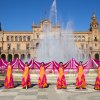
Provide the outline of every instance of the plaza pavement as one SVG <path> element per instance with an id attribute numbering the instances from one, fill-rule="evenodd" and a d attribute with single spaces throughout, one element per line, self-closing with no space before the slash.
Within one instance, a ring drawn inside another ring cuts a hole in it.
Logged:
<path id="1" fill-rule="evenodd" d="M 100 91 L 98 91 L 94 90 L 92 85 L 88 85 L 87 89 L 85 90 L 76 90 L 74 85 L 69 85 L 67 89 L 58 90 L 54 84 L 50 85 L 48 86 L 50 87 L 43 89 L 39 89 L 37 85 L 35 85 L 31 88 L 27 89 L 22 89 L 21 85 L 18 86 L 12 89 L 6 89 L 3 87 L 0 88 L 0 100 L 100 100 Z"/>

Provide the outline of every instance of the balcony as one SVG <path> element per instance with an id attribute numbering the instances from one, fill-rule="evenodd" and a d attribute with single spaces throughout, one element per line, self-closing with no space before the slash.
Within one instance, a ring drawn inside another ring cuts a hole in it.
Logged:
<path id="1" fill-rule="evenodd" d="M 30 50 L 1 50 L 2 53 L 6 53 L 17 54 L 18 53 L 23 54 L 24 53 L 25 54 L 30 52 Z"/>

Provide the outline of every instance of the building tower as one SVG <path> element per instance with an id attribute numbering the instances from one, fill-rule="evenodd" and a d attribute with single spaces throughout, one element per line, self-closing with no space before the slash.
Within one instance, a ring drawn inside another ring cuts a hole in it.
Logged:
<path id="1" fill-rule="evenodd" d="M 96 15 L 94 14 L 96 13 L 94 13 L 91 19 L 90 27 L 90 31 L 97 30 L 99 29 L 99 26 Z"/>

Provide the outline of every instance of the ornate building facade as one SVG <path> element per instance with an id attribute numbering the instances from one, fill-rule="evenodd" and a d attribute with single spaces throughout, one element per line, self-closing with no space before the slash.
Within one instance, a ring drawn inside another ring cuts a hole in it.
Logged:
<path id="1" fill-rule="evenodd" d="M 48 20 L 44 20 L 40 22 L 40 25 L 32 25 L 32 31 L 28 32 L 9 32 L 2 30 L 1 23 L 0 26 L 0 54 L 1 58 L 3 58 L 9 61 L 10 61 L 14 58 L 25 59 L 36 58 L 36 51 L 41 39 L 43 38 L 43 35 L 44 31 L 50 30 L 52 32 L 57 33 L 61 31 L 60 29 L 60 25 L 57 25 L 53 26 L 51 22 Z M 100 36 L 99 25 L 95 13 L 92 17 L 90 24 L 90 29 L 88 31 L 84 32 L 73 32 L 75 42 L 78 48 L 88 53 L 90 57 L 98 59 L 100 59 Z"/>
<path id="2" fill-rule="evenodd" d="M 99 23 L 98 22 L 95 14 L 94 13 L 91 19 L 90 26 L 90 27 L 88 31 L 86 32 L 74 32 L 74 38 L 77 45 L 79 49 L 84 50 L 89 54 L 89 56 L 95 59 L 100 59 L 100 36 Z"/>

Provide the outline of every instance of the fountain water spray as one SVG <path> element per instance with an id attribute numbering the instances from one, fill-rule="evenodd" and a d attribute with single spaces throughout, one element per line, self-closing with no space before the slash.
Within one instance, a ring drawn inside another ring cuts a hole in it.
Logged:
<path id="1" fill-rule="evenodd" d="M 54 23 L 52 24 L 55 24 L 56 26 L 57 22 L 57 11 L 56 0 L 54 0 L 50 10 L 50 21 Z"/>
<path id="2" fill-rule="evenodd" d="M 79 49 L 78 48 L 75 43 L 74 41 L 73 30 L 72 25 L 72 21 L 68 21 L 67 26 L 67 28 L 66 29 L 61 31 L 62 32 L 52 32 L 50 29 L 51 26 L 52 29 L 52 25 L 50 26 L 46 26 L 48 25 L 44 26 L 43 37 L 43 38 L 40 42 L 40 44 L 36 51 L 36 58 L 37 56 L 36 60 L 41 61 L 42 63 L 42 61 L 46 62 L 50 61 L 55 60 L 59 62 L 62 61 L 62 62 L 66 62 L 72 58 L 74 58 L 79 61 L 80 60 L 85 61 L 89 58 L 87 57 L 83 57 L 83 51 Z M 56 0 L 54 0 L 54 1 L 51 7 L 50 14 L 50 20 L 53 24 L 57 25 L 57 13 L 56 4 Z"/>

